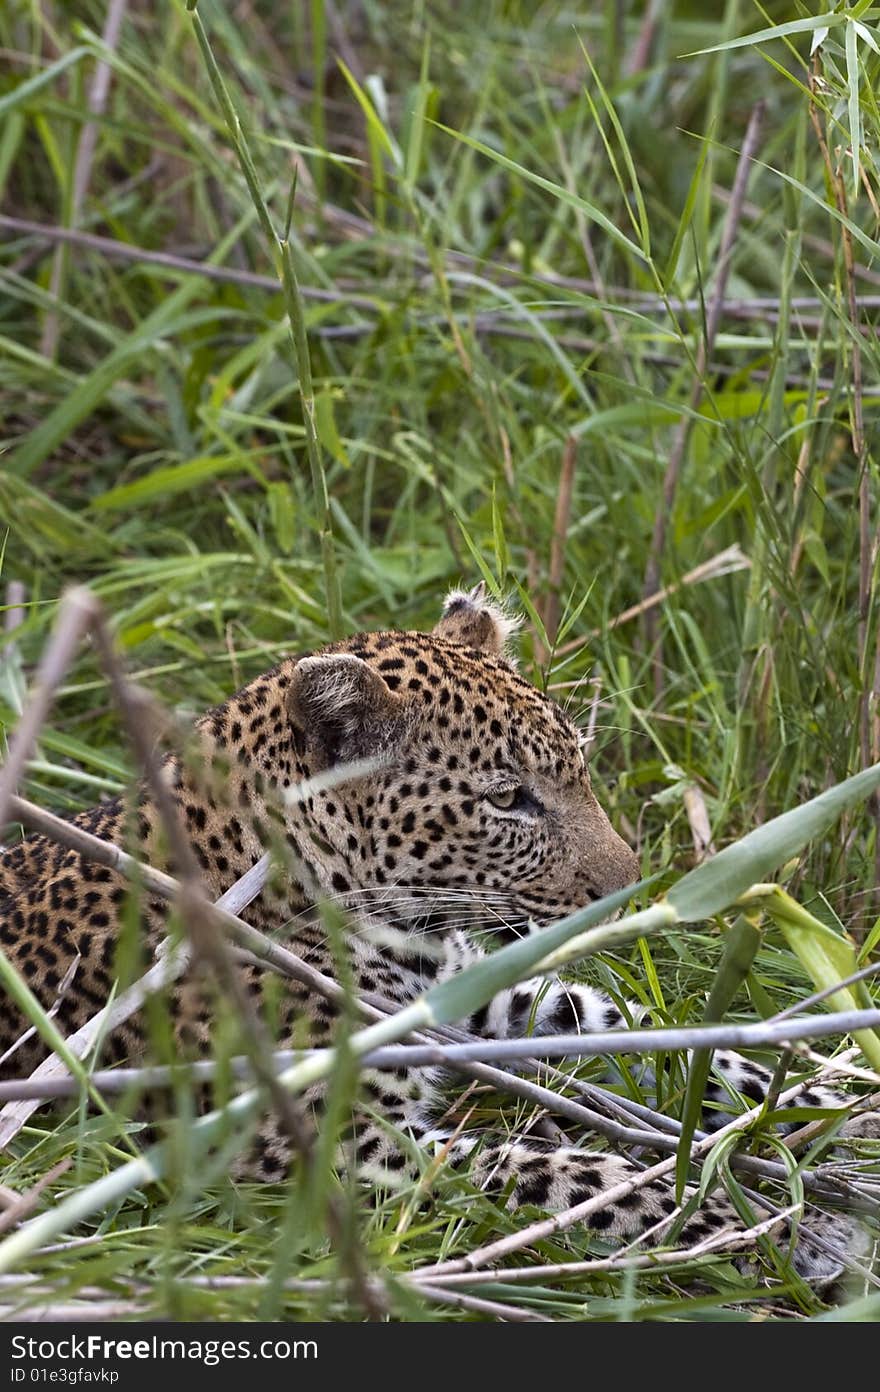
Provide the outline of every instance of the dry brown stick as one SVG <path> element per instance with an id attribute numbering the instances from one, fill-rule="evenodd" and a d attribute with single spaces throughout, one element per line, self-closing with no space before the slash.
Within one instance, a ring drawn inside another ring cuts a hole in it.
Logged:
<path id="1" fill-rule="evenodd" d="M 210 1059 L 196 1060 L 183 1065 L 167 1065 L 136 1067 L 117 1067 L 95 1071 L 90 1074 L 91 1084 L 104 1094 L 120 1093 L 134 1087 L 152 1090 L 173 1088 L 183 1072 L 196 1083 L 212 1080 L 221 1069 L 228 1069 L 231 1076 L 244 1081 L 253 1081 L 254 1073 L 246 1057 L 235 1056 L 221 1065 Z M 64 1099 L 78 1096 L 80 1084 L 63 1069 L 38 1077 L 36 1071 L 26 1080 L 0 1082 L 0 1102 L 32 1102 L 36 1105 L 52 1100 Z M 675 1148 L 675 1139 L 660 1132 L 654 1133 L 616 1125 L 610 1138 L 669 1152 Z M 415 1061 L 418 1066 L 427 1065 L 458 1069 L 462 1060 L 445 1057 L 442 1044 L 421 1036 L 427 1046 Z M 286 1049 L 273 1051 L 273 1063 L 279 1071 L 308 1056 L 310 1052 Z M 364 1066 L 381 1068 L 409 1062 L 405 1055 L 387 1059 L 378 1051 L 376 1056 L 366 1056 Z M 109 1015 L 105 1030 L 112 1029 L 117 1022 Z M 144 996 L 146 977 L 138 983 Z M 578 1107 L 577 1121 L 583 1120 Z M 69 1036 L 68 1045 L 76 1037 Z"/>
<path id="2" fill-rule="evenodd" d="M 123 1321 L 137 1318 L 144 1319 L 149 1315 L 148 1307 L 132 1301 L 113 1300 L 100 1302 L 74 1300 L 64 1302 L 48 1301 L 45 1305 L 30 1307 L 0 1306 L 0 1321 L 7 1322 L 66 1324 L 74 1323 Z"/>
<path id="3" fill-rule="evenodd" d="M 756 1024 L 617 1029 L 585 1033 L 499 1038 L 475 1038 L 464 1041 L 430 1041 L 379 1046 L 362 1056 L 362 1065 L 373 1068 L 447 1067 L 464 1060 L 522 1064 L 527 1059 L 612 1057 L 616 1055 L 709 1049 L 752 1049 L 781 1046 L 790 1057 L 795 1042 L 880 1027 L 880 1009 L 869 1008 L 763 1021 Z M 93 1085 L 117 1092 L 135 1083 L 149 1088 L 173 1086 L 181 1067 L 174 1064 L 157 1067 L 110 1069 L 92 1075 Z M 75 1095 L 79 1085 L 77 1080 L 64 1076 L 44 1093 L 30 1083 L 0 1082 L 0 1097 L 37 1095 L 42 1098 Z M 274 1050 L 271 1059 L 272 1069 L 279 1072 L 298 1060 L 326 1056 L 327 1048 Z M 213 1077 L 220 1066 L 209 1058 L 183 1065 L 199 1081 Z M 236 1078 L 253 1076 L 247 1057 L 235 1057 L 223 1063 Z M 663 1134 L 661 1149 L 672 1149 L 675 1140 Z M 878 1077 L 867 1070 L 859 1070 L 876 1084 Z M 642 1143 L 644 1132 L 633 1138 Z M 850 1109 L 841 1109 L 839 1115 L 846 1116 Z M 854 1112 L 865 1110 L 861 1102 Z"/>
<path id="4" fill-rule="evenodd" d="M 636 41 L 626 61 L 625 72 L 628 77 L 633 77 L 644 71 L 649 62 L 658 24 L 662 16 L 666 0 L 651 0 L 646 7 Z"/>
<path id="5" fill-rule="evenodd" d="M 324 0 L 324 6 L 332 35 L 332 39 L 346 65 L 359 83 L 363 85 L 368 75 L 369 69 L 365 69 L 362 57 L 356 44 L 352 43 L 348 36 L 344 22 L 336 4 L 331 0 Z"/>
<path id="6" fill-rule="evenodd" d="M 97 119 L 102 115 L 106 105 L 112 70 L 110 63 L 99 57 L 96 64 L 87 99 L 88 120 L 81 130 L 74 166 L 70 207 L 70 221 L 73 226 L 78 222 L 88 185 L 97 141 L 98 129 Z M 107 51 L 115 52 L 128 0 L 110 0 L 101 42 Z M 53 305 L 48 312 L 41 337 L 40 350 L 44 357 L 53 358 L 56 350 L 60 323 L 57 307 Z M 60 292 L 64 258 L 62 245 L 58 245 L 54 255 L 49 288 L 50 295 L 56 300 Z"/>
<path id="7" fill-rule="evenodd" d="M 234 268 L 221 266 L 171 253 L 148 249 L 99 235 L 57 225 L 41 223 L 0 213 L 0 229 L 36 236 L 51 242 L 67 243 L 110 257 L 164 267 L 168 269 L 201 276 L 208 280 L 250 286 L 278 293 L 279 285 L 276 277 Z M 364 309 L 376 309 L 376 299 L 302 285 L 301 292 L 304 298 L 343 304 Z"/>
<path id="8" fill-rule="evenodd" d="M 708 311 L 705 332 L 697 353 L 688 411 L 681 416 L 664 476 L 662 494 L 655 521 L 644 578 L 643 594 L 646 599 L 659 590 L 661 565 L 668 527 L 676 495 L 685 450 L 690 434 L 692 420 L 704 393 L 706 367 L 711 355 L 721 318 L 728 279 L 742 213 L 742 205 L 754 156 L 759 144 L 766 103 L 759 101 L 752 109 L 736 169 L 731 199 L 723 229 L 715 284 Z M 656 691 L 662 689 L 662 655 L 658 646 L 659 628 L 654 608 L 646 611 L 645 634 L 648 646 L 654 650 L 653 665 Z"/>
<path id="9" fill-rule="evenodd" d="M 748 568 L 751 563 L 737 543 L 693 569 L 680 579 L 662 588 L 614 617 L 601 627 L 592 630 L 585 635 L 568 641 L 556 650 L 556 657 L 563 656 L 580 648 L 588 641 L 624 624 L 662 602 L 686 586 Z"/>
<path id="10" fill-rule="evenodd" d="M 161 820 L 171 856 L 179 869 L 180 881 L 177 904 L 195 953 L 211 967 L 221 988 L 236 1010 L 244 1043 L 257 1080 L 271 1103 L 281 1128 L 308 1171 L 314 1168 L 313 1134 L 300 1104 L 280 1083 L 272 1062 L 272 1044 L 264 1024 L 255 1009 L 223 935 L 217 932 L 196 856 L 181 818 L 179 808 L 155 750 L 152 731 L 155 726 L 152 703 L 126 677 L 100 609 L 93 618 L 92 630 L 100 659 Z M 353 1223 L 346 1222 L 335 1195 L 326 1196 L 326 1218 L 329 1232 L 350 1278 L 354 1296 L 371 1319 L 382 1319 L 386 1309 L 366 1277 Z"/>
<path id="11" fill-rule="evenodd" d="M 7 586 L 4 628 L 6 634 L 11 635 L 24 622 L 25 612 L 24 608 L 25 588 L 22 582 L 18 580 L 11 580 Z"/>
<path id="12" fill-rule="evenodd" d="M 8 823 L 10 804 L 49 710 L 56 690 L 67 671 L 83 635 L 89 628 L 97 610 L 97 601 L 86 588 L 77 588 L 67 592 L 61 602 L 53 633 L 40 661 L 24 714 L 10 741 L 8 756 L 0 771 L 0 829 Z"/>
<path id="13" fill-rule="evenodd" d="M 792 1206 L 744 1230 L 727 1229 L 709 1236 L 689 1247 L 666 1251 L 635 1252 L 646 1234 L 641 1234 L 611 1256 L 589 1260 L 543 1264 L 497 1270 L 480 1270 L 431 1276 L 431 1282 L 439 1290 L 463 1285 L 471 1287 L 502 1281 L 506 1284 L 528 1284 L 530 1280 L 564 1279 L 624 1269 L 639 1270 L 691 1261 L 696 1257 L 734 1251 L 753 1245 L 757 1238 L 769 1232 L 795 1213 Z M 404 1279 L 417 1286 L 421 1283 L 418 1271 L 404 1274 Z M 675 1215 L 670 1213 L 666 1221 L 671 1221 Z"/>
<path id="14" fill-rule="evenodd" d="M 234 267 L 216 266 L 192 257 L 146 248 L 94 233 L 0 213 L 0 230 L 30 235 L 52 243 L 65 242 L 113 258 L 156 265 L 217 281 L 250 286 L 277 293 L 279 281 L 273 276 Z M 695 313 L 701 309 L 700 300 L 650 296 L 626 286 L 599 282 L 591 278 L 565 276 L 551 272 L 523 274 L 521 268 L 499 264 L 487 269 L 485 262 L 462 252 L 447 251 L 448 261 L 478 270 L 484 276 L 490 268 L 500 284 L 521 283 L 567 289 L 621 302 L 640 313 Z M 375 297 L 352 294 L 350 283 L 342 277 L 333 291 L 310 286 L 300 287 L 304 298 L 341 303 L 366 310 L 376 309 Z M 763 317 L 764 312 L 778 313 L 779 296 L 752 296 L 726 302 L 723 313 L 736 317 Z M 819 296 L 794 296 L 791 301 L 791 309 L 821 308 L 823 301 Z M 820 254 L 834 258 L 834 248 L 829 240 L 805 236 L 805 245 L 814 247 Z M 855 276 L 880 286 L 880 275 L 857 263 Z M 742 212 L 751 218 L 764 217 L 767 211 L 745 200 Z M 859 304 L 866 309 L 878 308 L 878 295 L 860 295 Z M 730 205 L 731 191 L 714 189 L 713 196 Z M 355 218 L 365 237 L 373 232 L 370 223 Z M 572 314 L 583 315 L 583 305 L 572 307 Z M 418 248 L 409 248 L 416 260 L 420 260 Z M 328 208 L 328 217 L 332 219 L 335 210 Z M 450 274 L 450 284 L 455 285 L 455 276 Z"/>
<path id="15" fill-rule="evenodd" d="M 558 631 L 560 608 L 560 592 L 563 580 L 566 542 L 570 519 L 576 469 L 578 444 L 575 436 L 571 435 L 566 438 L 563 452 L 554 518 L 546 596 L 544 607 L 543 621 L 548 640 L 552 648 Z"/>

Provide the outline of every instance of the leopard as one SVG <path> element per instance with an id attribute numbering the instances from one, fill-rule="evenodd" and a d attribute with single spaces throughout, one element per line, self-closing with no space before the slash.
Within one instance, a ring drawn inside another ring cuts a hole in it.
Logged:
<path id="1" fill-rule="evenodd" d="M 216 901 L 271 849 L 284 864 L 241 916 L 330 979 L 339 977 L 338 947 L 328 933 L 324 906 L 343 916 L 346 977 L 355 995 L 378 994 L 400 1008 L 480 959 L 492 942 L 528 935 L 638 882 L 640 859 L 614 827 L 594 792 L 582 734 L 560 705 L 522 675 L 512 650 L 518 622 L 482 585 L 449 593 L 433 631 L 360 632 L 313 652 L 287 657 L 198 720 L 187 751 L 165 755 L 161 773 L 199 867 L 204 893 Z M 449 1104 L 449 1074 L 433 1066 L 362 1070 L 342 1162 L 372 1186 L 403 1184 L 423 1157 L 466 1169 L 475 1186 L 501 1194 L 506 1205 L 557 1211 L 609 1194 L 585 1220 L 591 1232 L 613 1242 L 655 1241 L 680 1208 L 667 1177 L 626 1190 L 643 1168 L 636 1156 L 610 1151 L 588 1130 L 575 1137 L 477 1121 L 464 1127 Z M 132 902 L 132 884 L 124 874 L 44 835 L 31 835 L 0 853 L 0 948 L 64 1035 L 79 1029 L 115 991 L 121 923 Z M 505 989 L 459 1023 L 474 1035 L 493 1039 L 575 1032 L 588 1035 L 640 1022 L 644 1009 L 587 983 L 542 975 Z M 135 792 L 73 815 L 71 824 L 120 847 L 133 845 L 143 862 L 175 869 L 155 801 L 144 783 Z M 796 1236 L 782 1223 L 774 1236 L 799 1275 L 820 1285 L 837 1278 L 858 1226 L 849 1215 L 814 1213 Z M 319 1047 L 333 1041 L 340 1006 L 299 980 L 287 980 L 273 1023 L 279 1041 Z M 706 1094 L 712 1126 L 733 1096 L 760 1103 L 769 1093 L 773 1074 L 760 1063 L 719 1050 Z M 170 1004 L 179 1048 L 189 1056 L 210 1049 L 213 1024 L 211 1000 L 195 968 L 177 984 Z M 23 1077 L 47 1052 L 14 1000 L 0 997 L 0 1076 Z M 292 1163 L 290 1140 L 270 1114 L 234 1173 L 283 1183 Z M 692 1245 L 743 1222 L 723 1190 L 695 1202 L 689 1187 L 679 1241 Z M 169 903 L 147 890 L 135 902 L 146 958 L 160 949 L 168 929 Z M 136 1016 L 102 1040 L 105 1060 L 143 1059 L 149 1036 Z M 264 1005 L 267 971 L 252 961 L 238 967 L 258 1008 Z M 829 1089 L 805 1087 L 801 1099 L 809 1106 L 843 1107 L 851 1100 Z M 320 1126 L 320 1088 L 306 1096 Z"/>

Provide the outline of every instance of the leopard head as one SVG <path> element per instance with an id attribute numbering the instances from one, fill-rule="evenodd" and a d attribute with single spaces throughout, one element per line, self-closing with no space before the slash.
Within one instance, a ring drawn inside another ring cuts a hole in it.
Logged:
<path id="1" fill-rule="evenodd" d="M 295 779 L 312 779 L 338 764 L 372 758 L 376 763 L 368 775 L 309 797 L 296 812 L 295 840 L 324 888 L 354 910 L 379 907 L 411 928 L 419 921 L 437 929 L 476 921 L 505 935 L 547 923 L 633 882 L 639 873 L 636 855 L 614 830 L 593 792 L 579 732 L 557 704 L 520 676 L 506 650 L 515 624 L 478 589 L 450 594 L 434 632 L 365 633 L 294 662 L 285 696 L 293 734 Z"/>

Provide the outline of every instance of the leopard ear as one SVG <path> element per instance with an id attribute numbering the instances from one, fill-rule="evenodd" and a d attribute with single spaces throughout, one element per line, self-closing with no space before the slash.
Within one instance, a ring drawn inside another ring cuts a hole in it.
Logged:
<path id="1" fill-rule="evenodd" d="M 487 600 L 485 583 L 481 582 L 470 591 L 452 590 L 446 599 L 441 618 L 433 632 L 455 643 L 502 657 L 507 657 L 506 646 L 520 627 L 521 619 L 506 613 L 502 607 Z"/>
<path id="2" fill-rule="evenodd" d="M 378 751 L 387 740 L 402 709 L 402 701 L 390 689 L 380 674 L 358 657 L 345 653 L 330 653 L 300 658 L 293 671 L 287 697 L 288 712 L 304 746 L 323 767 L 367 756 Z"/>

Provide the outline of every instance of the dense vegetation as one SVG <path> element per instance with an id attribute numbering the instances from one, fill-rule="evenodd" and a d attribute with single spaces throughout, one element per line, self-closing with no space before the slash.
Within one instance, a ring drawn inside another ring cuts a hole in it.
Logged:
<path id="1" fill-rule="evenodd" d="M 4 582 L 21 582 L 25 606 L 2 672 L 2 720 L 13 727 L 66 585 L 87 582 L 104 603 L 131 674 L 185 720 L 289 652 L 325 643 L 337 584 L 344 629 L 431 625 L 446 587 L 483 577 L 526 613 L 522 665 L 590 727 L 597 791 L 662 887 L 695 862 L 707 825 L 716 848 L 879 758 L 876 436 L 880 264 L 876 15 L 863 2 L 810 24 L 806 6 L 727 4 L 402 3 L 200 4 L 199 15 L 236 110 L 275 234 L 286 228 L 304 301 L 327 512 L 310 465 L 277 246 L 269 243 L 183 3 L 39 5 L 10 0 L 0 14 L 0 349 L 5 448 L 0 476 Z M 87 1287 L 128 1308 L 186 1317 L 358 1315 L 341 1286 L 290 1287 L 289 1281 L 336 1275 L 321 1223 L 330 1172 L 316 1185 L 236 1186 L 180 1158 L 182 1183 L 138 1191 L 101 1220 L 99 1240 L 40 1255 L 30 1265 L 61 1302 Z M 569 1283 L 492 1286 L 491 1297 L 556 1318 L 748 1318 L 757 1308 L 816 1315 L 825 1305 L 783 1271 L 768 1287 L 717 1258 L 659 1271 L 613 1267 Z M 395 1317 L 468 1316 L 392 1284 L 395 1273 L 467 1250 L 518 1222 L 456 1176 L 440 1175 L 431 1201 L 412 1189 L 357 1210 L 364 1265 L 391 1278 Z M 84 646 L 66 680 L 21 791 L 47 808 L 71 812 L 123 787 L 134 763 L 92 652 Z M 872 952 L 878 856 L 876 809 L 856 810 L 789 869 L 788 886 L 813 913 Z M 682 1024 L 699 1018 L 722 951 L 717 922 L 602 957 L 593 977 Z M 56 1195 L 99 1175 L 121 1159 L 120 1119 L 35 1117 L 19 1138 L 3 1182 L 23 1191 L 65 1156 L 74 1162 L 50 1187 Z M 770 930 L 732 1016 L 751 1020 L 810 993 L 804 969 Z M 538 1244 L 539 1261 L 606 1248 L 579 1232 Z M 254 1277 L 251 1285 L 198 1285 L 206 1276 Z M 329 580 L 322 535 L 330 525 L 335 573 Z M 663 585 L 663 602 L 627 616 Z M 107 100 L 95 100 L 102 61 Z"/>

